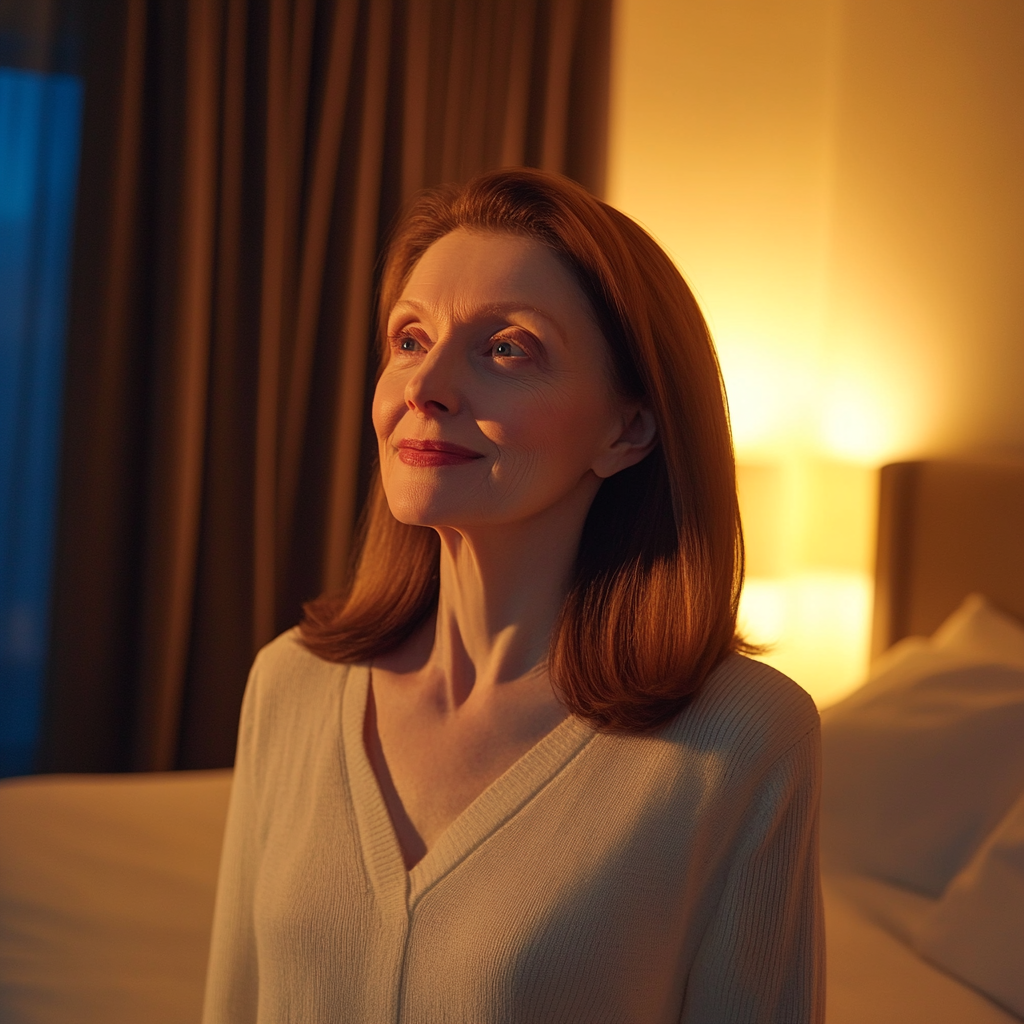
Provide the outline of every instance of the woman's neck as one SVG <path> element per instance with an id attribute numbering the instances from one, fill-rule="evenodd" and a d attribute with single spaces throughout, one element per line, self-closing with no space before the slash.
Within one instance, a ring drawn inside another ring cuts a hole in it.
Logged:
<path id="1" fill-rule="evenodd" d="M 545 672 L 550 638 L 568 586 L 586 509 L 554 509 L 529 521 L 481 529 L 440 529 L 441 546 L 439 603 L 434 627 L 433 646 L 425 668 L 436 681 L 449 708 L 459 708 L 473 693 L 482 698 L 490 689 Z"/>

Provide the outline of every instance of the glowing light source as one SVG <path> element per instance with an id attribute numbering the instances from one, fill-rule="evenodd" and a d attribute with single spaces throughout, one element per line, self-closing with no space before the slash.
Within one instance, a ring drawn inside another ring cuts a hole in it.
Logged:
<path id="1" fill-rule="evenodd" d="M 885 380 L 881 373 L 871 374 L 846 370 L 845 372 L 833 371 L 831 378 L 822 380 L 820 390 L 821 398 L 817 413 L 816 435 L 819 446 L 839 458 L 867 464 L 878 465 L 914 446 L 912 440 L 916 416 L 915 401 L 922 386 L 895 388 L 893 380 Z"/>
<path id="2" fill-rule="evenodd" d="M 607 197 L 662 240 L 697 294 L 715 337 L 730 405 L 752 579 L 744 596 L 745 614 L 779 640 L 772 659 L 825 701 L 866 664 L 868 599 L 875 514 L 872 471 L 894 459 L 1021 445 L 1020 382 L 1024 365 L 1018 280 L 1022 248 L 1019 134 L 1005 128 L 1021 122 L 1020 32 L 1008 31 L 1006 3 L 978 11 L 965 34 L 961 4 L 938 10 L 922 34 L 915 5 L 887 6 L 888 32 L 874 32 L 878 6 L 810 3 L 764 4 L 622 0 L 616 5 Z"/>
<path id="3" fill-rule="evenodd" d="M 718 341 L 717 346 L 728 398 L 734 444 L 739 452 L 749 457 L 776 454 L 794 438 L 806 432 L 809 418 L 804 395 L 813 392 L 815 383 L 806 362 L 782 346 L 763 342 L 759 344 Z"/>
<path id="4" fill-rule="evenodd" d="M 788 674 L 808 690 L 821 708 L 837 701 L 863 680 L 868 665 L 877 474 L 870 466 L 792 451 L 773 460 L 738 464 L 738 483 L 746 546 L 748 577 L 740 605 L 741 628 L 752 642 L 771 645 L 763 660 Z"/>
<path id="5" fill-rule="evenodd" d="M 871 578 L 867 573 L 805 572 L 778 579 L 748 578 L 740 604 L 740 627 L 750 641 L 772 645 L 761 659 L 801 683 L 821 709 L 840 700 L 863 683 L 868 666 L 871 608 Z"/>

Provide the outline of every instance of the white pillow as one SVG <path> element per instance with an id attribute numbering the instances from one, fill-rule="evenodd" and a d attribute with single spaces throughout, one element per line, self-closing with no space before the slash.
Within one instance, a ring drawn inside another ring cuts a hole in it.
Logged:
<path id="1" fill-rule="evenodd" d="M 928 959 L 979 989 L 1016 1014 L 1024 1018 L 1024 798 L 1024 793 L 962 871 L 952 881 L 940 901 L 917 930 L 915 945 Z"/>
<path id="2" fill-rule="evenodd" d="M 982 595 L 976 593 L 968 596 L 934 633 L 930 642 L 938 649 L 967 656 L 979 662 L 996 663 L 1024 669 L 1024 628 L 1013 619 L 992 607 Z"/>
<path id="3" fill-rule="evenodd" d="M 822 851 L 828 864 L 874 876 L 938 897 L 1024 790 L 1024 662 L 1016 656 L 1024 647 L 1024 629 L 972 594 L 930 640 L 908 639 L 882 659 L 866 685 L 821 715 L 824 780 L 822 807 Z"/>

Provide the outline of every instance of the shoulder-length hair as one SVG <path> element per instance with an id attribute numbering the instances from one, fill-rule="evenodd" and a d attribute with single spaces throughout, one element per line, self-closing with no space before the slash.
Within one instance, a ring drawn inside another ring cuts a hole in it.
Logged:
<path id="1" fill-rule="evenodd" d="M 510 233 L 538 240 L 548 246 L 576 278 L 611 351 L 615 384 L 622 395 L 645 402 L 654 413 L 659 438 L 653 451 L 639 463 L 603 481 L 585 521 L 572 579 L 550 642 L 548 670 L 557 694 L 567 709 L 603 731 L 645 731 L 667 722 L 683 708 L 716 664 L 731 651 L 746 648 L 736 633 L 736 613 L 743 572 L 743 551 L 732 446 L 722 379 L 711 337 L 696 300 L 668 256 L 641 227 L 570 180 L 534 169 L 489 172 L 460 187 L 445 187 L 422 193 L 400 221 L 388 248 L 381 281 L 379 323 L 382 364 L 386 357 L 386 321 L 418 260 L 432 243 L 457 228 Z M 335 662 L 367 661 L 403 644 L 436 608 L 439 589 L 439 537 L 433 529 L 399 523 L 390 512 L 377 473 L 356 539 L 354 565 L 346 591 L 307 603 L 300 633 L 308 649 Z"/>

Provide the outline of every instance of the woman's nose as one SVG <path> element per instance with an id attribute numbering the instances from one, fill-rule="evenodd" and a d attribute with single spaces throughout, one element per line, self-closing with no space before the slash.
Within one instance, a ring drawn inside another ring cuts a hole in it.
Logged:
<path id="1" fill-rule="evenodd" d="M 457 360 L 454 353 L 446 351 L 442 342 L 434 346 L 407 381 L 405 389 L 405 398 L 408 409 L 426 414 L 457 413 L 460 404 Z"/>

